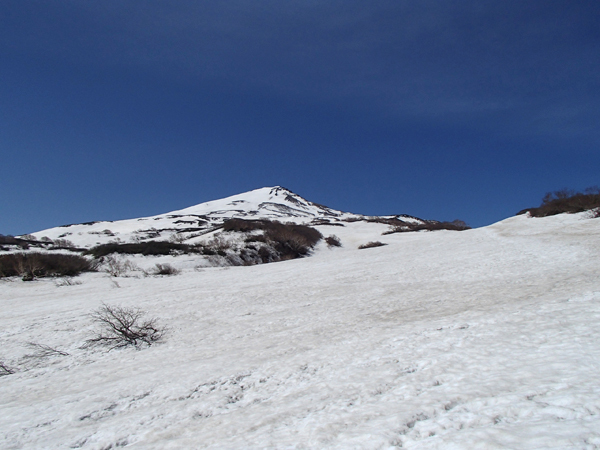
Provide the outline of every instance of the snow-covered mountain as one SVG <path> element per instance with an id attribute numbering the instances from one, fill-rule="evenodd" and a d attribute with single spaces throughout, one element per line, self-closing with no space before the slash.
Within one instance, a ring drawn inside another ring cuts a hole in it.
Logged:
<path id="1" fill-rule="evenodd" d="M 62 239 L 70 241 L 77 247 L 89 247 L 110 242 L 137 242 L 151 240 L 170 240 L 176 234 L 179 241 L 187 241 L 212 231 L 226 220 L 232 218 L 276 220 L 310 225 L 341 224 L 350 221 L 363 221 L 380 219 L 395 220 L 413 224 L 426 223 L 427 221 L 406 215 L 376 217 L 366 216 L 339 211 L 309 201 L 285 188 L 277 186 L 258 189 L 222 199 L 207 202 L 183 209 L 150 217 L 116 221 L 101 221 L 61 226 L 31 233 L 37 239 L 47 238 L 53 240 Z"/>
<path id="2" fill-rule="evenodd" d="M 260 236 L 217 229 L 228 218 L 291 220 L 312 225 L 325 236 L 335 233 L 343 246 L 328 246 L 323 238 L 311 250 L 312 256 L 270 264 L 228 265 L 211 264 L 204 253 L 178 253 L 150 256 L 131 254 L 106 257 L 98 272 L 87 272 L 75 278 L 42 278 L 26 282 L 15 276 L 0 278 L 0 448 L 27 450 L 69 448 L 92 450 L 123 448 L 140 449 L 392 449 L 600 449 L 600 392 L 597 387 L 600 356 L 600 220 L 588 212 L 535 218 L 523 214 L 486 227 L 460 232 L 387 233 L 391 224 L 420 220 L 405 216 L 367 217 L 332 210 L 310 202 L 282 188 L 267 188 L 153 217 L 60 227 L 35 234 L 92 246 L 100 239 L 145 240 L 177 236 L 192 243 L 205 238 L 223 244 L 227 238 L 259 250 Z M 114 349 L 85 345 L 99 334 L 94 315 L 104 305 L 145 312 L 165 332 L 162 341 L 141 349 L 127 347 Z M 174 276 L 160 276 L 149 269 L 156 263 L 173 265 L 179 272 Z M 375 239 L 385 246 L 359 249 Z M 109 270 L 112 263 L 121 264 L 122 272 Z"/>

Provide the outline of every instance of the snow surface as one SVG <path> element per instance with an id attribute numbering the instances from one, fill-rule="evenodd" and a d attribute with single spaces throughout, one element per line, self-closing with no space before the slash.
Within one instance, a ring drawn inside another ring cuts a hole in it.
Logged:
<path id="1" fill-rule="evenodd" d="M 101 273 L 81 275 L 81 285 L 59 286 L 54 280 L 0 282 L 0 358 L 17 372 L 0 378 L 0 449 L 90 449 L 303 448 L 534 449 L 600 449 L 600 220 L 580 214 L 544 218 L 514 217 L 488 227 L 461 232 L 443 231 L 380 235 L 388 226 L 358 222 L 341 227 L 320 226 L 323 235 L 338 234 L 344 247 L 329 249 L 322 243 L 310 258 L 248 267 L 193 269 L 193 255 L 170 260 L 184 269 L 180 276 L 111 278 Z M 89 314 L 103 303 L 143 308 L 168 328 L 165 343 L 143 349 L 106 350 L 80 347 L 95 332 Z M 69 356 L 31 357 L 27 342 L 41 343 L 68 352 Z M 360 250 L 356 246 L 376 239 L 387 246 Z"/>

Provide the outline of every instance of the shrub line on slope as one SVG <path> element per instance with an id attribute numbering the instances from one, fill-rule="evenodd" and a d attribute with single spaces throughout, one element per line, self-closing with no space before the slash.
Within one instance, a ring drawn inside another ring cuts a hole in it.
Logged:
<path id="1" fill-rule="evenodd" d="M 577 213 L 600 208 L 600 187 L 596 186 L 585 189 L 583 193 L 567 189 L 546 193 L 539 207 L 523 209 L 516 214 L 519 215 L 528 213 L 533 217 L 543 217 L 565 213 Z M 600 210 L 594 212 L 594 217 L 600 217 Z"/>

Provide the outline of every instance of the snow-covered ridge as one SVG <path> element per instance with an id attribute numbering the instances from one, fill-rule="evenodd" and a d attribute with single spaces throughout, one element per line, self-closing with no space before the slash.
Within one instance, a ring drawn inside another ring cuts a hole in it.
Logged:
<path id="1" fill-rule="evenodd" d="M 397 219 L 409 223 L 425 223 L 426 221 L 407 215 L 373 217 L 339 211 L 307 200 L 285 188 L 278 186 L 262 188 L 155 216 L 115 221 L 101 221 L 61 226 L 40 231 L 30 234 L 37 240 L 47 238 L 52 240 L 63 239 L 68 240 L 78 247 L 90 247 L 111 242 L 137 242 L 151 240 L 169 240 L 175 237 L 182 242 L 210 232 L 227 220 L 233 218 L 276 220 L 311 225 L 335 224 L 339 225 L 349 221 L 363 221 L 383 219 Z"/>

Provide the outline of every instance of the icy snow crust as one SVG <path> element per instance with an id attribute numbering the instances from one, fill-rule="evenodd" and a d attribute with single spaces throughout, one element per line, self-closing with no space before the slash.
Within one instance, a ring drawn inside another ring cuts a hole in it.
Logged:
<path id="1" fill-rule="evenodd" d="M 311 258 L 247 267 L 188 269 L 172 277 L 118 278 L 117 285 L 103 273 L 84 274 L 79 285 L 58 287 L 52 280 L 0 282 L 0 358 L 18 372 L 0 378 L 0 449 L 116 448 L 151 449 L 315 448 L 522 449 L 600 448 L 600 220 L 577 214 L 535 219 L 519 215 L 488 227 L 460 232 L 444 231 L 381 235 L 386 225 L 355 222 L 342 227 L 320 226 L 323 234 L 337 233 L 345 247 L 328 249 L 323 243 Z M 99 350 L 79 348 L 95 328 L 87 315 L 103 303 L 143 308 L 169 328 L 165 343 L 144 349 Z M 26 342 L 43 343 L 69 353 L 67 357 L 27 358 Z M 359 251 L 356 245 L 379 239 L 387 245 Z M 181 256 L 180 267 L 189 267 L 189 256 Z"/>

